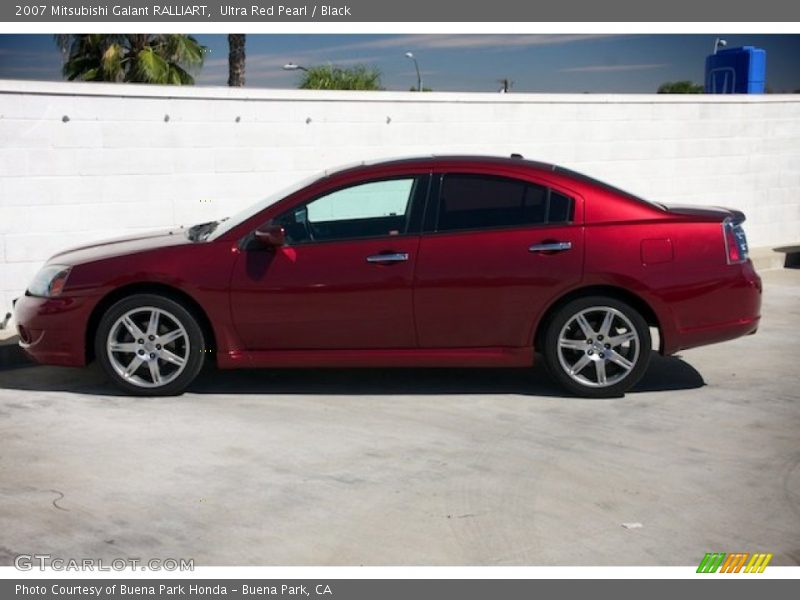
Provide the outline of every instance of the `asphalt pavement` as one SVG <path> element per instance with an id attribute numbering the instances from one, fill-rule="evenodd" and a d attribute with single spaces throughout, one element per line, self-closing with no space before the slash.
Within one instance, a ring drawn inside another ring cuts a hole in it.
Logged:
<path id="1" fill-rule="evenodd" d="M 765 293 L 762 326 L 756 335 L 663 358 L 655 357 L 641 385 L 622 399 L 590 400 L 567 397 L 549 381 L 542 368 L 512 369 L 206 371 L 183 397 L 142 399 L 120 396 L 98 370 L 19 366 L 0 371 L 0 564 L 11 564 L 17 554 L 47 553 L 58 558 L 182 558 L 212 565 L 697 565 L 706 552 L 771 552 L 773 565 L 800 564 L 800 385 L 797 336 L 800 332 L 800 269 L 764 271 Z"/>

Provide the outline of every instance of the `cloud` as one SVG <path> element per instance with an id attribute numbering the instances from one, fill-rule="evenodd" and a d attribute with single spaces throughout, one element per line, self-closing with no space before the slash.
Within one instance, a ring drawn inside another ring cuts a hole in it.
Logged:
<path id="1" fill-rule="evenodd" d="M 428 49 L 446 50 L 471 49 L 496 50 L 563 44 L 600 39 L 609 39 L 620 35 L 574 34 L 416 34 L 383 37 L 302 50 L 246 55 L 246 78 L 251 81 L 262 80 L 278 80 L 291 81 L 282 70 L 283 65 L 290 62 L 306 66 L 330 63 L 341 66 L 374 63 L 386 58 L 383 51 L 391 52 L 397 49 L 418 51 Z M 226 57 L 206 60 L 201 76 L 196 77 L 198 82 L 215 81 L 222 77 L 227 77 L 228 61 Z M 339 59 L 336 55 L 345 55 Z M 426 72 L 424 76 L 434 74 Z M 361 36 L 353 35 L 357 39 Z"/>
<path id="2" fill-rule="evenodd" d="M 611 65 L 596 65 L 575 67 L 560 69 L 559 72 L 578 72 L 582 73 L 591 72 L 617 72 L 632 71 L 647 70 L 665 68 L 669 66 L 669 64 L 662 63 L 658 64 L 633 64 Z"/>
<path id="3" fill-rule="evenodd" d="M 312 50 L 283 54 L 247 54 L 246 59 L 246 69 L 273 69 L 279 72 L 286 63 L 293 63 L 308 66 L 329 63 L 340 66 L 374 62 L 379 57 L 371 56 L 365 56 L 331 59 L 325 56 L 325 51 Z M 228 58 L 207 60 L 204 64 L 204 68 L 223 68 L 227 70 L 228 66 Z"/>
<path id="4" fill-rule="evenodd" d="M 6 47 L 4 48 L 0 48 L 0 56 L 10 56 L 17 59 L 42 59 L 44 60 L 57 58 L 61 59 L 63 55 L 59 52 L 54 50 L 49 52 L 41 51 L 29 51 L 21 50 L 11 47 Z"/>
<path id="5" fill-rule="evenodd" d="M 413 50 L 424 49 L 506 49 L 510 47 L 527 47 L 553 45 L 612 38 L 621 36 L 614 34 L 460 34 L 418 34 L 414 35 L 397 36 L 348 44 L 327 49 L 384 49 L 401 48 Z"/>
<path id="6" fill-rule="evenodd" d="M 375 61 L 377 57 L 371 56 L 352 57 L 337 59 L 324 58 L 324 52 L 316 50 L 294 52 L 289 54 L 268 53 L 262 54 L 247 54 L 245 65 L 245 78 L 249 85 L 266 84 L 273 81 L 294 87 L 300 75 L 298 72 L 284 71 L 282 66 L 290 62 L 306 66 L 321 65 L 330 63 L 337 66 L 347 66 L 359 64 L 369 64 Z M 199 74 L 194 77 L 198 84 L 218 83 L 220 81 L 227 81 L 228 73 L 228 57 L 207 60 Z"/>

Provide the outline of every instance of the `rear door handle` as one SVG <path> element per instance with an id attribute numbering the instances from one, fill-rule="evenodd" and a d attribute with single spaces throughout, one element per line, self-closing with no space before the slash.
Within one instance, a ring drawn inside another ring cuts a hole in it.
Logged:
<path id="1" fill-rule="evenodd" d="M 393 253 L 388 253 L 372 255 L 367 257 L 366 260 L 369 263 L 389 263 L 404 262 L 409 260 L 409 253 L 395 252 Z"/>
<path id="2" fill-rule="evenodd" d="M 559 252 L 568 250 L 572 248 L 572 242 L 568 241 L 562 242 L 551 242 L 534 244 L 529 247 L 529 252 Z"/>

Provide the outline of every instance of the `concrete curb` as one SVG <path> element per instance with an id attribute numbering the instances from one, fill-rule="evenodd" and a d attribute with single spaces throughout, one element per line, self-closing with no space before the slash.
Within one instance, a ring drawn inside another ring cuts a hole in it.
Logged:
<path id="1" fill-rule="evenodd" d="M 786 255 L 783 251 L 769 247 L 759 247 L 757 248 L 752 248 L 749 253 L 750 258 L 756 270 L 759 271 L 784 268 L 786 260 Z"/>

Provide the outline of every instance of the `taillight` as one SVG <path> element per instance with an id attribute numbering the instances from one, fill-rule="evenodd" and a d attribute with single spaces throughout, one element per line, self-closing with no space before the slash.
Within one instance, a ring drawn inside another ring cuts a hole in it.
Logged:
<path id="1" fill-rule="evenodd" d="M 722 223 L 726 254 L 728 264 L 736 264 L 745 262 L 748 258 L 748 248 L 745 234 L 740 221 L 736 222 L 729 218 Z"/>

